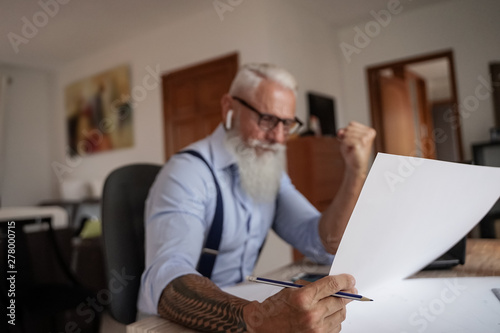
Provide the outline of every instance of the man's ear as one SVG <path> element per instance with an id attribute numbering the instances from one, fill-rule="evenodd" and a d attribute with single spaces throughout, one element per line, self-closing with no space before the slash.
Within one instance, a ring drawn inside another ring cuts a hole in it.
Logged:
<path id="1" fill-rule="evenodd" d="M 226 130 L 230 130 L 232 126 L 232 124 L 233 110 L 231 109 L 229 110 L 228 111 L 226 115 L 225 124 L 225 126 Z"/>
<path id="2" fill-rule="evenodd" d="M 232 118 L 234 113 L 232 109 L 231 97 L 227 94 L 225 94 L 221 99 L 222 119 L 226 129 L 231 129 L 232 125 Z"/>

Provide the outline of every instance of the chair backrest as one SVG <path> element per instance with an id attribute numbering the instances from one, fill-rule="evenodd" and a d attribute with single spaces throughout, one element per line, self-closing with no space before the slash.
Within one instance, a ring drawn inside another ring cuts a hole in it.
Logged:
<path id="1" fill-rule="evenodd" d="M 129 324 L 135 321 L 137 309 L 136 304 L 140 285 L 140 281 L 145 265 L 144 234 L 144 205 L 151 186 L 162 166 L 149 164 L 133 164 L 116 169 L 109 174 L 104 184 L 102 199 L 102 211 L 103 237 L 107 277 L 108 285 L 112 294 L 109 310 L 112 317 L 122 324 Z"/>

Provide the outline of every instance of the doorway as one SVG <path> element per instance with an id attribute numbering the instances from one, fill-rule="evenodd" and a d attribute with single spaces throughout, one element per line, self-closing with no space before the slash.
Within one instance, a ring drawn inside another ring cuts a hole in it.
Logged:
<path id="1" fill-rule="evenodd" d="M 186 68 L 180 69 L 162 76 L 164 138 L 165 160 L 178 151 L 188 145 L 207 136 L 215 129 L 222 119 L 220 101 L 222 96 L 229 91 L 230 85 L 237 71 L 238 65 L 238 54 L 235 53 Z"/>
<path id="2" fill-rule="evenodd" d="M 456 86 L 453 54 L 450 50 L 437 53 L 429 54 L 372 66 L 367 69 L 372 125 L 377 130 L 377 135 L 375 145 L 378 152 L 435 159 L 458 162 L 463 160 L 463 152 Z"/>

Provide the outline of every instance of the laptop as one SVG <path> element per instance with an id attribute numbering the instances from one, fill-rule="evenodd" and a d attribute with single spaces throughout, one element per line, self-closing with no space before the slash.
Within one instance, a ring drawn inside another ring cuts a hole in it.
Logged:
<path id="1" fill-rule="evenodd" d="M 447 269 L 451 268 L 460 264 L 465 264 L 466 251 L 466 237 L 464 237 L 444 254 L 438 258 L 433 261 L 421 270 L 430 270 Z M 312 273 L 302 272 L 290 279 L 294 282 L 298 280 L 305 280 L 311 282 L 313 282 L 323 277 L 329 275 L 326 273 Z"/>
<path id="2" fill-rule="evenodd" d="M 466 251 L 465 252 L 466 246 L 466 237 L 464 237 L 456 244 L 444 254 L 432 262 L 422 270 L 448 269 L 460 264 L 464 265 L 465 261 Z"/>

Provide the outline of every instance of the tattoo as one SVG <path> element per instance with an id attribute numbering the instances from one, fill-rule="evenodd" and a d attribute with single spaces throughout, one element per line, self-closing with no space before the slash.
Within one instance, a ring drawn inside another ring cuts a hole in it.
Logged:
<path id="1" fill-rule="evenodd" d="M 188 327 L 207 332 L 246 332 L 246 324 L 243 318 L 243 307 L 250 302 L 231 295 L 222 291 L 212 282 L 207 278 L 191 274 L 182 276 L 170 282 L 163 291 L 158 304 L 158 313 L 163 317 Z"/>

